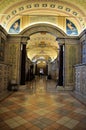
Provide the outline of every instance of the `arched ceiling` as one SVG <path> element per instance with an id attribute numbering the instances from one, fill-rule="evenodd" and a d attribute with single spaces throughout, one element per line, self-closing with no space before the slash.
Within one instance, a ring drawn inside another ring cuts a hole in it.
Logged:
<path id="1" fill-rule="evenodd" d="M 30 36 L 30 42 L 29 40 L 26 49 L 27 47 L 26 51 L 27 49 L 27 55 L 30 59 L 31 61 L 36 62 L 34 61 L 39 61 L 39 60 L 48 62 L 50 60 L 51 62 L 55 60 L 56 59 L 58 55 L 58 51 L 59 47 L 57 41 L 56 42 L 56 37 L 48 33 L 44 32 L 39 32 L 41 33 L 37 33 L 35 34 Z"/>
<path id="2" fill-rule="evenodd" d="M 70 0 L 72 1 L 68 0 L 0 0 L 0 21 L 1 25 L 2 25 L 8 30 L 9 27 L 12 23 L 14 21 L 17 19 L 22 17 L 23 16 L 34 16 L 43 15 L 47 15 L 59 17 L 65 16 L 63 17 L 68 18 L 72 20 L 73 21 L 75 21 L 75 23 L 81 31 L 82 30 L 86 27 L 86 0 Z M 51 22 L 52 22 L 54 18 L 52 18 Z M 33 17 L 32 20 L 33 22 Z"/>
<path id="3" fill-rule="evenodd" d="M 10 28 L 15 21 L 19 19 L 21 20 L 20 27 L 20 32 L 23 30 L 27 27 L 37 23 L 38 22 L 44 23 L 42 22 L 50 23 L 54 24 L 65 32 L 66 32 L 66 21 L 67 19 L 74 23 L 74 24 L 78 29 L 78 33 L 81 33 L 86 27 L 86 0 L 0 0 L 0 23 L 7 31 L 8 33 Z M 30 40 L 27 45 L 27 52 L 28 58 L 33 61 L 37 60 L 39 61 L 41 60 L 42 62 L 51 60 L 52 62 L 58 55 L 58 45 L 55 39 L 57 38 L 48 33 L 44 33 L 44 34 L 40 32 L 41 33 L 37 33 L 30 36 Z"/>

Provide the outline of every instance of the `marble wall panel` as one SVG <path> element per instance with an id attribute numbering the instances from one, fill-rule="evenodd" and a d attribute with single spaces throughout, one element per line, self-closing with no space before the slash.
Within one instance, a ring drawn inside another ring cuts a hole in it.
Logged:
<path id="1" fill-rule="evenodd" d="M 76 71 L 75 76 L 75 91 L 79 93 L 80 95 L 85 96 L 86 96 L 86 65 L 79 65 L 75 67 L 75 73 Z"/>
<path id="2" fill-rule="evenodd" d="M 11 43 L 13 44 L 9 44 L 9 62 L 12 66 L 12 77 L 11 77 L 13 81 L 14 79 L 17 83 L 18 77 L 18 73 L 19 69 L 18 71 L 19 67 L 19 61 L 20 63 L 19 59 L 20 49 L 20 45 L 19 44 Z"/>

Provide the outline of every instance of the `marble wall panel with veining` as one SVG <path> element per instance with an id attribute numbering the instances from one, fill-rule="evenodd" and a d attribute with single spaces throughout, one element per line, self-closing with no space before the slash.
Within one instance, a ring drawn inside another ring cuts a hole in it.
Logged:
<path id="1" fill-rule="evenodd" d="M 81 66 L 76 66 L 75 69 L 75 91 L 79 93 L 81 95 L 86 96 L 86 65 L 79 65 Z"/>

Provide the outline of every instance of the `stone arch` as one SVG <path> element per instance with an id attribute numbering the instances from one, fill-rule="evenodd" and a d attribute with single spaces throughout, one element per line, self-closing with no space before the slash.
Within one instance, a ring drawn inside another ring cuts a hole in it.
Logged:
<path id="1" fill-rule="evenodd" d="M 25 35 L 29 36 L 36 33 L 44 31 L 45 32 L 51 33 L 53 35 L 57 37 L 55 38 L 59 37 L 57 38 L 62 38 L 67 37 L 67 34 L 62 30 L 56 26 L 49 23 L 39 23 L 31 25 L 30 26 L 26 28 L 22 31 L 20 33 L 21 35 Z"/>
<path id="2" fill-rule="evenodd" d="M 40 32 L 44 32 L 42 31 L 47 32 L 55 36 L 57 41 L 58 39 L 59 41 L 58 42 L 62 45 L 60 46 L 64 46 L 62 44 L 66 43 L 65 42 L 65 38 L 68 37 L 65 33 L 66 32 L 64 32 L 59 28 L 56 26 L 49 23 L 39 23 L 32 25 L 24 29 L 20 34 L 20 35 L 29 37 L 34 34 Z M 61 65 L 58 66 L 60 66 L 59 71 L 62 69 L 61 73 L 58 74 L 61 75 L 57 77 L 59 77 L 59 85 L 62 86 L 63 86 L 63 64 L 63 58 L 60 58 L 60 62 L 58 63 L 62 63 Z M 62 51 L 59 53 L 62 53 L 63 56 L 63 48 Z"/>

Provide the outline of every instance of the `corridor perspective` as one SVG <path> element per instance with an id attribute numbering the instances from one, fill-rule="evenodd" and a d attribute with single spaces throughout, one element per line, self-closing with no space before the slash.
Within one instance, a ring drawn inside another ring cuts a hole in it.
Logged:
<path id="1" fill-rule="evenodd" d="M 0 102 L 0 130 L 86 130 L 86 107 L 76 99 L 72 96 L 71 96 L 70 92 L 58 92 L 56 87 L 56 83 L 54 81 L 50 80 L 45 80 L 47 79 L 43 76 L 44 77 L 36 77 L 36 79 L 26 85 L 26 89 L 22 89 L 19 91 L 15 92 L 5 99 Z"/>
<path id="2" fill-rule="evenodd" d="M 0 0 L 0 130 L 86 130 L 86 0 Z"/>

